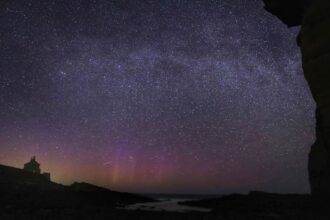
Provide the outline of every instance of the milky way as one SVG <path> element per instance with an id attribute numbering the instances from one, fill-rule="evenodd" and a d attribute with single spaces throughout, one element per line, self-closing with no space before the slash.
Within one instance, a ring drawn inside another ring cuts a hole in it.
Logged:
<path id="1" fill-rule="evenodd" d="M 262 0 L 192 0 L 128 1 L 84 0 L 66 1 L 62 0 L 24 1 L 13 0 L 0 2 L 0 163 L 20 167 L 34 154 L 41 163 L 43 170 L 51 172 L 54 181 L 68 184 L 74 181 L 85 181 L 119 190 L 143 192 L 214 193 L 243 192 L 250 190 L 266 190 L 274 192 L 308 192 L 307 157 L 310 146 L 314 139 L 314 104 L 302 73 L 299 49 L 296 45 L 297 28 L 289 29 L 264 10 Z"/>

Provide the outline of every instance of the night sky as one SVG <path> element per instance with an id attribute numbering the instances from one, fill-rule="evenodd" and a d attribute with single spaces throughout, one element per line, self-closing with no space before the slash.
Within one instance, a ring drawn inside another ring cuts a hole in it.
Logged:
<path id="1" fill-rule="evenodd" d="M 296 38 L 299 28 L 289 29 L 277 19 L 263 10 L 262 0 L 73 0 L 23 0 L 0 0 L 0 163 L 21 168 L 34 154 L 42 165 L 42 170 L 51 172 L 53 181 L 68 184 L 77 181 L 84 181 L 118 190 L 137 192 L 183 193 L 218 193 L 245 192 L 249 190 L 265 190 L 273 192 L 308 192 L 307 159 L 310 146 L 314 139 L 314 103 L 302 74 L 300 50 L 296 45 Z"/>

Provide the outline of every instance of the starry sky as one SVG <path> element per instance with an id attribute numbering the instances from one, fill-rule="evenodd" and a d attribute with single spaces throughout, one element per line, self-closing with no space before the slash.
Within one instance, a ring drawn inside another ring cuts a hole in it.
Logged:
<path id="1" fill-rule="evenodd" d="M 296 37 L 300 28 L 289 29 L 277 19 L 263 10 L 262 0 L 76 0 L 72 1 L 62 0 L 0 0 L 0 163 L 21 168 L 34 154 L 44 170 L 50 172 L 54 181 L 67 184 L 77 181 L 84 181 L 122 191 L 158 193 L 219 193 L 246 192 L 250 190 L 264 190 L 272 192 L 309 192 L 307 173 L 307 158 L 310 146 L 314 140 L 314 103 L 302 74 L 300 50 L 296 45 Z"/>

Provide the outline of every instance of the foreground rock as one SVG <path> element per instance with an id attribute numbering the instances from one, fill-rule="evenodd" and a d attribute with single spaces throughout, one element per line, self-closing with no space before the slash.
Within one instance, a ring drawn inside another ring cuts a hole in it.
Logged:
<path id="1" fill-rule="evenodd" d="M 272 194 L 260 192 L 251 192 L 249 195 L 242 195 L 236 194 L 225 196 L 220 198 L 186 202 L 182 203 L 186 205 L 213 209 L 213 212 L 205 219 L 231 219 L 236 220 L 245 219 L 258 220 L 256 219 L 264 220 L 286 219 L 295 220 L 316 220 L 330 219 L 330 214 L 329 210 L 330 206 L 330 198 L 319 198 L 313 197 L 309 195 L 296 195 Z"/>
<path id="2" fill-rule="evenodd" d="M 116 192 L 86 183 L 75 183 L 70 186 L 64 186 L 50 181 L 37 175 L 32 175 L 21 170 L 0 165 L 0 220 L 27 220 L 31 219 L 56 220 L 76 219 L 83 220 L 137 220 L 141 219 L 150 220 L 209 220 L 213 219 L 234 220 L 273 220 L 277 219 L 304 220 L 326 220 L 330 219 L 330 199 L 326 198 L 317 198 L 307 195 L 285 195 L 254 192 L 247 195 L 230 195 L 219 198 L 196 201 L 184 202 L 184 205 L 209 209 L 212 212 L 201 212 L 193 211 L 184 213 L 165 211 L 126 210 L 122 208 L 130 204 L 156 201 L 155 200 L 142 196 L 126 193 Z"/>
<path id="3" fill-rule="evenodd" d="M 316 140 L 312 147 L 309 157 L 309 177 L 311 186 L 311 190 L 314 195 L 322 195 L 326 194 L 330 196 L 330 40 L 330 0 L 263 0 L 265 3 L 265 8 L 280 19 L 290 27 L 300 25 L 302 26 L 297 41 L 302 53 L 304 75 L 308 83 L 317 106 L 316 115 Z"/>

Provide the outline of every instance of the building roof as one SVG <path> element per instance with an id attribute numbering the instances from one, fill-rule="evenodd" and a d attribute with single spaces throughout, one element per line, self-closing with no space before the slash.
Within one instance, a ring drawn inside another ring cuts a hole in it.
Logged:
<path id="1" fill-rule="evenodd" d="M 35 157 L 32 157 L 30 161 L 24 165 L 35 165 L 39 166 L 41 165 L 37 162 Z"/>

